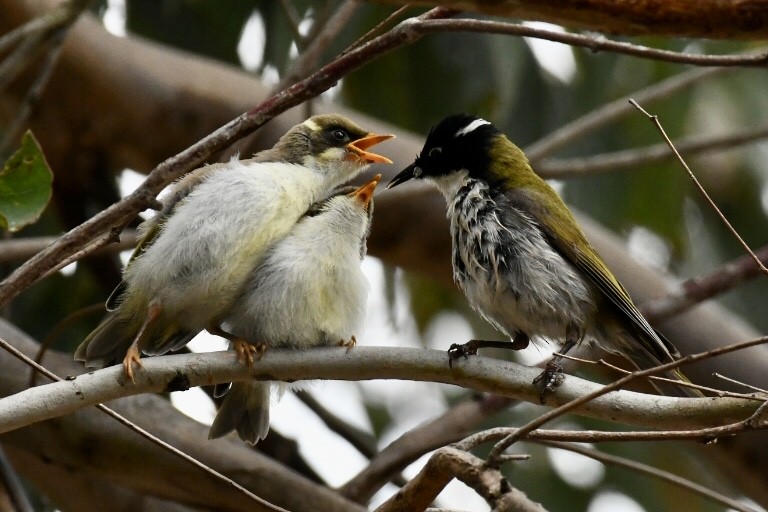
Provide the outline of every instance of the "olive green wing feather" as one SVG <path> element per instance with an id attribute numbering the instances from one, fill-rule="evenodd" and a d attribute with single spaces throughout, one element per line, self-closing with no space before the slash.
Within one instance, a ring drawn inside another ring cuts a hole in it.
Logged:
<path id="1" fill-rule="evenodd" d="M 636 334 L 636 338 L 644 345 L 645 349 L 662 362 L 669 362 L 679 355 L 673 345 L 656 331 L 647 321 L 635 306 L 626 290 L 615 277 L 589 243 L 571 213 L 554 190 L 541 180 L 540 186 L 528 187 L 523 191 L 507 194 L 513 205 L 517 203 L 523 211 L 527 212 L 543 231 L 551 245 L 587 277 L 590 281 L 623 315 L 629 322 L 628 329 Z M 561 208 L 541 207 L 545 204 L 559 204 Z"/>

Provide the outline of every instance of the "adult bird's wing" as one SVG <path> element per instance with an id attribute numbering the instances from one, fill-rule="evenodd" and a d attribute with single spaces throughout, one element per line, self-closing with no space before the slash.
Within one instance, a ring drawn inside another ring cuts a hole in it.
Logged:
<path id="1" fill-rule="evenodd" d="M 588 242 L 569 209 L 565 205 L 555 191 L 542 181 L 541 186 L 511 191 L 505 194 L 513 207 L 517 207 L 529 214 L 545 234 L 550 244 L 587 277 L 590 281 L 628 320 L 638 339 L 647 351 L 656 356 L 660 363 L 669 362 L 679 355 L 674 346 L 654 329 L 642 315 L 632 301 L 626 290 L 610 271 L 605 263 Z M 542 207 L 558 203 L 560 208 Z"/>

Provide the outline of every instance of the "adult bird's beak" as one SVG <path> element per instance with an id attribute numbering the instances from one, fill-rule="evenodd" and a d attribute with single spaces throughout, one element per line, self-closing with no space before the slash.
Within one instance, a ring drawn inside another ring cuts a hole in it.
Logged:
<path id="1" fill-rule="evenodd" d="M 393 178 L 392 179 L 387 186 L 387 190 L 398 185 L 415 178 L 419 178 L 422 174 L 422 169 L 415 162 L 407 167 Z"/>
<path id="2" fill-rule="evenodd" d="M 350 193 L 349 195 L 359 202 L 367 209 L 373 197 L 374 191 L 381 178 L 381 174 L 377 174 L 372 180 Z"/>
<path id="3" fill-rule="evenodd" d="M 393 135 L 384 135 L 370 134 L 346 145 L 349 159 L 362 161 L 365 163 L 379 163 L 392 164 L 392 160 L 382 156 L 365 150 L 381 142 L 396 137 Z"/>

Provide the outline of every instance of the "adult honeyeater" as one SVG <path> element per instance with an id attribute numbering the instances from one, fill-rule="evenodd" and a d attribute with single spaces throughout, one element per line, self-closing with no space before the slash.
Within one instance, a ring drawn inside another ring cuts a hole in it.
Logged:
<path id="1" fill-rule="evenodd" d="M 372 198 L 379 176 L 356 190 L 339 192 L 313 206 L 285 237 L 270 248 L 259 266 L 254 269 L 240 295 L 223 321 L 224 328 L 230 333 L 260 346 L 262 350 L 269 348 L 302 349 L 319 346 L 352 345 L 360 332 L 365 315 L 368 283 L 359 266 L 366 251 L 366 243 L 373 207 Z M 253 380 L 234 383 L 226 395 L 210 430 L 209 438 L 218 438 L 235 429 L 242 440 L 254 444 L 266 436 L 269 426 L 270 382 Z"/>
<path id="2" fill-rule="evenodd" d="M 289 130 L 272 149 L 260 153 L 250 160 L 234 160 L 201 168 L 176 183 L 162 211 L 143 226 L 144 236 L 124 272 L 123 281 L 107 301 L 108 315 L 76 350 L 75 358 L 86 362 L 86 367 L 102 367 L 122 359 L 126 375 L 133 380 L 133 362 L 140 364 L 140 354 L 156 355 L 180 348 L 204 328 L 215 334 L 227 335 L 220 327 L 220 323 L 245 284 L 252 270 L 271 246 L 285 236 L 311 205 L 376 162 L 391 163 L 387 158 L 367 151 L 372 146 L 393 136 L 373 134 L 339 115 L 320 115 L 311 118 Z M 251 362 L 253 347 L 239 340 L 234 346 L 240 356 Z"/>
<path id="3" fill-rule="evenodd" d="M 533 171 L 524 153 L 487 120 L 461 114 L 448 117 L 432 128 L 417 159 L 390 182 L 389 188 L 414 178 L 423 178 L 434 182 L 447 200 L 452 242 L 453 277 L 473 308 L 497 329 L 514 340 L 510 348 L 523 349 L 534 336 L 563 341 L 562 354 L 583 341 L 595 342 L 606 351 L 623 355 L 641 369 L 673 361 L 679 354 L 673 345 L 652 328 L 633 303 L 627 292 L 588 242 L 572 214 L 554 190 Z M 536 381 L 543 393 L 555 388 L 561 378 L 559 360 L 556 356 Z M 473 352 L 483 346 L 499 346 L 499 342 L 474 341 L 462 346 L 453 346 L 449 352 L 453 358 Z M 675 395 L 683 391 L 677 386 L 669 386 Z M 679 372 L 674 372 L 674 377 L 685 380 Z"/>

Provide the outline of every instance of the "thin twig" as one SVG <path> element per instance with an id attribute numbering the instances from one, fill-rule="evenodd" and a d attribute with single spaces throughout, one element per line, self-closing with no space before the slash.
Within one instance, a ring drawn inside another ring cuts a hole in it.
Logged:
<path id="1" fill-rule="evenodd" d="M 408 4 L 407 4 L 400 7 L 393 12 L 371 29 L 360 37 L 345 49 L 342 54 L 347 53 L 361 46 L 362 44 L 379 35 L 399 17 L 409 9 L 412 7 Z"/>
<path id="2" fill-rule="evenodd" d="M 710 206 L 716 213 L 724 224 L 745 250 L 752 258 L 764 274 L 768 275 L 768 270 L 745 242 L 714 202 L 695 176 L 666 133 L 657 116 L 649 113 L 640 106 L 634 99 L 629 99 L 630 103 L 642 113 L 655 125 L 670 148 L 688 175 Z"/>
<path id="3" fill-rule="evenodd" d="M 755 392 L 767 394 L 768 396 L 768 390 L 763 389 L 723 375 L 719 373 L 715 372 L 713 376 L 722 380 L 750 389 Z"/>
<path id="4" fill-rule="evenodd" d="M 534 441 L 538 444 L 583 455 L 592 459 L 606 464 L 624 468 L 634 472 L 646 475 L 668 483 L 740 512 L 758 512 L 753 508 L 749 507 L 740 502 L 692 481 L 667 471 L 661 470 L 649 465 L 595 450 L 568 443 L 545 441 Z"/>
<path id="5" fill-rule="evenodd" d="M 62 45 L 66 31 L 62 29 L 50 39 L 52 48 L 48 51 L 41 69 L 22 101 L 19 110 L 7 128 L 0 143 L 0 155 L 4 155 L 11 144 L 16 139 L 23 128 L 38 102 L 49 80 L 61 54 L 62 49 Z"/>
<path id="6" fill-rule="evenodd" d="M 283 88 L 307 76 L 317 65 L 323 54 L 347 24 L 349 20 L 361 5 L 357 0 L 345 0 L 339 7 L 328 21 L 313 37 L 310 44 L 304 49 L 280 82 L 278 90 Z"/>
<path id="7" fill-rule="evenodd" d="M 302 19 L 298 12 L 294 3 L 290 0 L 280 0 L 280 4 L 282 8 L 289 26 L 291 30 L 298 49 L 302 51 L 306 48 L 305 39 L 300 30 L 300 26 Z"/>
<path id="8" fill-rule="evenodd" d="M 524 148 L 527 157 L 534 163 L 534 167 L 538 166 L 538 161 L 552 154 L 576 140 L 619 120 L 633 112 L 632 106 L 628 104 L 628 100 L 634 97 L 645 103 L 661 100 L 697 83 L 714 76 L 733 70 L 734 68 L 716 68 L 694 68 L 648 86 L 629 95 L 619 98 L 591 111 L 577 119 L 570 122 Z"/>
<path id="9" fill-rule="evenodd" d="M 508 436 L 494 446 L 488 456 L 487 463 L 492 466 L 496 464 L 500 455 L 510 446 L 534 430 L 554 419 L 576 408 L 612 391 L 619 389 L 628 383 L 637 379 L 675 369 L 682 365 L 734 351 L 743 349 L 768 342 L 768 336 L 745 342 L 718 348 L 705 352 L 689 355 L 672 362 L 652 368 L 631 373 L 593 392 L 589 393 L 549 411 L 523 426 L 514 434 Z"/>
<path id="10" fill-rule="evenodd" d="M 180 450 L 167 443 L 108 407 L 99 403 L 94 406 L 122 424 L 148 440 L 200 469 L 206 473 L 220 480 L 227 485 L 240 492 L 260 506 L 275 512 L 287 512 L 286 510 L 270 503 L 257 496 L 250 491 L 231 479 Z M 0 346 L 5 350 L 21 361 L 53 381 L 60 382 L 65 380 L 34 361 L 5 340 L 0 337 Z"/>
<path id="11" fill-rule="evenodd" d="M 5 240 L 0 240 L 0 264 L 14 263 L 25 260 L 31 257 L 56 241 L 59 238 L 55 236 L 43 236 L 39 237 L 18 238 L 13 238 Z M 132 249 L 136 245 L 138 238 L 137 230 L 132 229 L 126 229 L 120 235 L 120 241 L 106 246 L 97 252 L 97 254 L 110 254 L 124 251 Z"/>
<path id="12" fill-rule="evenodd" d="M 665 142 L 648 146 L 589 156 L 564 159 L 545 159 L 536 163 L 536 173 L 547 179 L 560 179 L 594 175 L 640 167 L 674 158 Z M 681 153 L 688 155 L 702 154 L 725 150 L 768 138 L 768 125 L 754 129 L 747 130 L 727 135 L 699 135 L 683 138 L 675 141 L 675 145 Z"/>
<path id="13" fill-rule="evenodd" d="M 71 24 L 94 0 L 70 0 L 65 2 L 48 12 L 40 16 L 34 18 L 28 22 L 14 29 L 0 37 L 0 54 L 18 42 L 33 36 L 47 33 L 55 30 L 65 25 Z"/>

